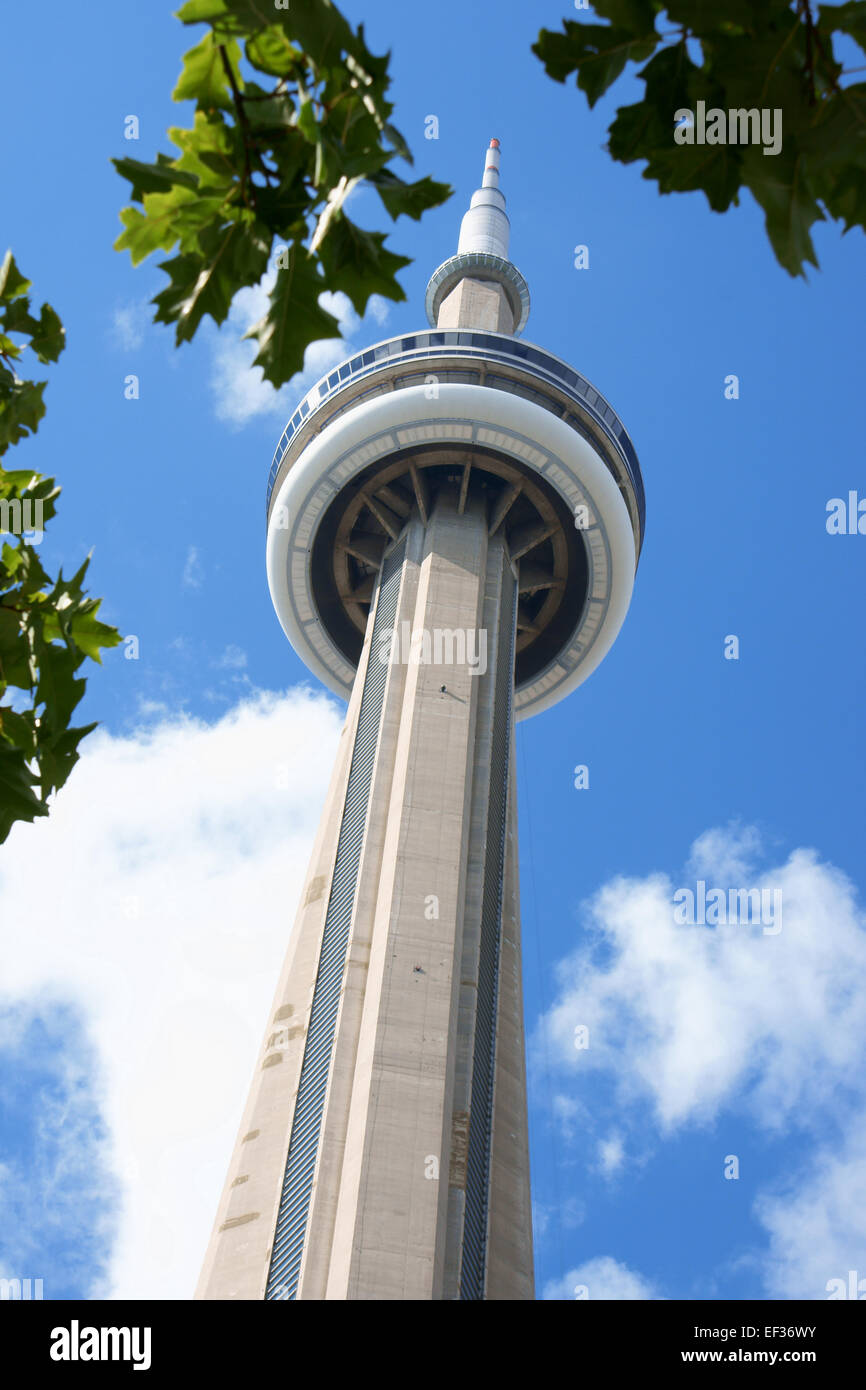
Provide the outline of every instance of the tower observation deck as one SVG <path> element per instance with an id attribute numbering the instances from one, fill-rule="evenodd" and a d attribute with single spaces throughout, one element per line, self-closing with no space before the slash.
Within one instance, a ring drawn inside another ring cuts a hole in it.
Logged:
<path id="1" fill-rule="evenodd" d="M 589 382 L 560 359 L 520 339 L 531 306 L 526 281 L 509 258 L 509 225 L 499 181 L 500 146 L 490 141 L 482 181 L 463 219 L 457 252 L 430 277 L 425 303 L 430 329 L 381 342 L 337 367 L 301 401 L 277 445 L 267 486 L 267 569 L 271 596 L 285 634 L 312 672 L 349 704 L 321 823 L 196 1297 L 210 1299 L 530 1299 L 534 1297 L 520 949 L 513 722 L 552 706 L 587 678 L 613 644 L 628 609 L 644 528 L 644 489 L 635 450 L 618 416 Z"/>

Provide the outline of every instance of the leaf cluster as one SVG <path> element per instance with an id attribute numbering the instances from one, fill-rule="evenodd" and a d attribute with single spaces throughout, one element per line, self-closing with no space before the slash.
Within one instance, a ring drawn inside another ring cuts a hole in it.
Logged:
<path id="1" fill-rule="evenodd" d="M 176 252 L 160 264 L 170 282 L 155 298 L 155 321 L 174 324 L 177 344 L 191 340 L 205 315 L 222 324 L 236 292 L 263 279 L 275 242 L 281 245 L 267 312 L 246 334 L 258 342 L 257 364 L 276 387 L 302 369 L 305 349 L 315 339 L 339 336 L 338 320 L 318 304 L 323 290 L 344 292 L 361 315 L 373 293 L 398 301 L 406 297 L 395 276 L 409 261 L 385 248 L 386 235 L 361 229 L 346 214 L 346 198 L 362 180 L 374 188 L 393 221 L 403 214 L 416 218 L 451 195 L 448 186 L 426 178 L 407 183 L 390 166 L 397 157 L 411 162 L 411 153 L 390 119 L 388 56 L 376 57 L 367 49 L 362 26 L 354 30 L 330 0 L 307 0 L 280 10 L 259 0 L 188 0 L 177 16 L 186 24 L 207 23 L 207 33 L 185 56 L 173 99 L 196 102 L 192 126 L 167 132 L 179 155 L 157 154 L 155 164 L 116 158 L 115 167 L 130 182 L 132 203 L 121 214 L 124 230 L 115 246 L 129 251 L 134 265 L 156 251 Z"/>
<path id="2" fill-rule="evenodd" d="M 53 580 L 43 568 L 34 545 L 10 530 L 0 544 L 0 844 L 6 839 L 14 822 L 48 815 L 47 798 L 65 783 L 78 757 L 78 744 L 96 726 L 70 727 L 71 718 L 87 684 L 77 672 L 86 658 L 100 662 L 100 649 L 118 644 L 120 635 L 97 618 L 100 601 L 87 597 L 83 587 L 88 561 L 68 580 L 61 571 Z M 64 329 L 54 309 L 44 304 L 38 318 L 30 312 L 29 285 L 8 251 L 0 267 L 0 458 L 16 443 L 35 432 L 45 410 L 43 394 L 46 383 L 20 379 L 17 368 L 28 348 L 42 364 L 56 361 L 64 346 Z M 0 504 L 30 504 L 31 519 L 38 503 L 41 525 L 53 518 L 60 490 L 53 479 L 28 470 L 8 470 L 0 465 Z M 9 505 L 3 506 L 4 518 L 8 521 Z"/>
<path id="3" fill-rule="evenodd" d="M 563 82 L 573 73 L 592 107 L 631 61 L 645 63 L 638 73 L 645 85 L 643 101 L 619 108 L 609 131 L 608 151 L 618 162 L 647 161 L 642 177 L 656 181 L 661 194 L 702 189 L 713 210 L 721 212 L 738 202 L 741 188 L 748 188 L 764 211 L 767 234 L 778 262 L 793 275 L 804 275 L 804 263 L 817 264 L 811 233 L 812 225 L 829 217 L 866 230 L 866 83 L 846 84 L 833 47 L 834 34 L 847 34 L 866 52 L 866 0 L 814 7 L 807 0 L 614 0 L 595 0 L 594 9 L 609 24 L 563 21 L 563 33 L 542 30 L 533 49 L 552 78 Z M 708 109 L 782 111 L 782 147 L 778 154 L 766 155 L 760 145 L 674 143 L 674 112 L 681 109 L 695 111 L 701 99 Z M 655 26 L 664 14 L 673 29 L 660 30 Z"/>
<path id="4" fill-rule="evenodd" d="M 24 381 L 18 378 L 16 367 L 26 346 L 15 341 L 15 337 L 23 336 L 29 339 L 29 347 L 40 363 L 56 362 L 64 346 L 64 329 L 55 311 L 48 304 L 43 304 L 38 320 L 30 311 L 29 282 L 20 274 L 10 250 L 5 256 L 0 267 L 0 456 L 12 445 L 34 432 L 45 412 L 43 397 L 45 382 Z"/>

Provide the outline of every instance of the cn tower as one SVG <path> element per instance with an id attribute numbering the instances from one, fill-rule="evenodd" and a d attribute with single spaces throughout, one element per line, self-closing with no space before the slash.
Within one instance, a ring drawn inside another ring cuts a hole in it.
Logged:
<path id="1" fill-rule="evenodd" d="M 494 139 L 485 154 L 483 179 L 462 221 L 458 249 L 431 276 L 425 300 L 429 329 L 389 339 L 345 361 L 309 392 L 283 431 L 271 467 L 267 496 L 267 567 L 271 596 L 285 634 L 314 675 L 349 704 L 326 802 L 196 1295 L 212 1300 L 532 1300 L 534 1293 L 521 965 L 514 724 L 566 698 L 597 667 L 619 633 L 629 605 L 644 528 L 644 489 L 634 448 L 618 416 L 591 384 L 561 359 L 520 339 L 531 306 L 526 280 L 509 258 L 509 223 L 499 185 L 500 144 Z"/>

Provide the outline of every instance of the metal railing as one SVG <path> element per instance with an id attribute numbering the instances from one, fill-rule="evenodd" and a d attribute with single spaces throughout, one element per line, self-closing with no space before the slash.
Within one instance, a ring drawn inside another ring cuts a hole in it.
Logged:
<path id="1" fill-rule="evenodd" d="M 384 366 L 410 365 L 414 362 L 435 363 L 437 358 L 455 357 L 514 366 L 543 383 L 554 386 L 586 414 L 614 448 L 621 459 L 634 491 L 642 540 L 645 522 L 645 496 L 640 468 L 635 449 L 625 428 L 610 405 L 589 381 L 557 357 L 533 345 L 504 335 L 466 330 L 432 330 L 396 337 L 375 345 L 345 361 L 324 377 L 307 393 L 289 421 L 275 450 L 268 481 L 266 507 L 269 512 L 272 493 L 286 450 L 301 426 L 347 385 L 379 370 Z M 346 406 L 357 403 L 357 396 Z"/>

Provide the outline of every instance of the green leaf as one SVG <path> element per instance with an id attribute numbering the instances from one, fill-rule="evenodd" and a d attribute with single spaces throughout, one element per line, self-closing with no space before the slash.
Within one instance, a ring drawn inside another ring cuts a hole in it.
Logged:
<path id="1" fill-rule="evenodd" d="M 793 19 L 789 0 L 749 0 L 666 0 L 664 8 L 671 23 L 687 28 L 696 36 L 759 34 L 776 25 Z"/>
<path id="2" fill-rule="evenodd" d="M 158 307 L 155 322 L 177 323 L 176 340 L 178 344 L 192 339 L 203 316 L 208 314 L 218 326 L 227 318 L 233 296 L 239 288 L 257 283 L 266 270 L 271 241 L 254 228 L 235 222 L 220 226 L 212 224 L 205 228 L 199 240 L 200 252 L 181 255 L 160 264 L 171 278 L 171 285 L 156 296 L 154 302 Z"/>
<path id="3" fill-rule="evenodd" d="M 274 25 L 248 39 L 245 44 L 245 55 L 249 63 L 259 71 L 274 76 L 282 78 L 288 77 L 294 73 L 303 57 L 302 50 L 293 45 L 283 29 Z"/>
<path id="4" fill-rule="evenodd" d="M 8 687 L 30 691 L 33 685 L 28 644 L 22 632 L 19 614 L 6 607 L 0 601 L 0 693 Z"/>
<path id="5" fill-rule="evenodd" d="M 328 0 L 304 0 L 304 4 L 294 3 L 288 11 L 280 12 L 280 19 L 286 31 L 309 57 L 315 67 L 322 69 L 340 65 L 341 55 L 345 53 L 350 61 L 347 65 L 355 74 L 368 78 L 371 83 L 384 82 L 387 74 L 388 54 L 377 58 L 367 49 L 361 25 L 356 33 L 337 8 Z"/>
<path id="6" fill-rule="evenodd" d="M 819 10 L 819 32 L 826 37 L 834 31 L 844 32 L 854 40 L 862 50 L 866 53 L 866 4 L 861 0 L 848 0 L 848 3 L 836 6 L 820 5 Z"/>
<path id="7" fill-rule="evenodd" d="M 320 245 L 319 252 L 328 287 L 346 293 L 359 316 L 364 314 L 370 295 L 377 294 L 399 302 L 405 299 L 405 294 L 395 278 L 398 271 L 410 263 L 408 258 L 394 254 L 384 248 L 386 238 L 383 234 L 365 232 L 340 212 L 332 219 L 327 233 Z"/>
<path id="8" fill-rule="evenodd" d="M 820 174 L 814 181 L 817 195 L 822 199 L 831 216 L 841 220 L 845 223 L 844 229 L 846 233 L 856 226 L 862 229 L 866 226 L 866 172 L 849 166 L 841 172 L 833 171 L 831 179 Z"/>
<path id="9" fill-rule="evenodd" d="M 36 755 L 37 741 L 32 710 L 24 714 L 15 711 L 8 706 L 0 705 L 0 739 L 23 752 L 28 760 Z"/>
<path id="10" fill-rule="evenodd" d="M 382 169 L 368 176 L 368 180 L 376 189 L 386 209 L 394 221 L 404 213 L 417 221 L 427 209 L 443 204 L 452 194 L 453 190 L 449 185 L 425 177 L 409 184 L 388 169 Z"/>
<path id="11" fill-rule="evenodd" d="M 39 321 L 35 325 L 31 338 L 30 346 L 41 363 L 56 362 L 65 345 L 65 330 L 56 312 L 48 304 L 42 304 Z"/>
<path id="12" fill-rule="evenodd" d="M 24 469 L 8 470 L 0 466 L 0 501 L 27 500 L 40 502 L 43 523 L 49 521 L 56 513 L 55 502 L 60 492 L 53 479 Z"/>
<path id="13" fill-rule="evenodd" d="M 137 265 L 156 249 L 169 250 L 176 244 L 177 234 L 167 213 L 159 219 L 153 218 L 135 208 L 124 208 L 119 215 L 125 229 L 114 243 L 114 249 L 118 250 L 129 249 L 132 264 Z"/>
<path id="14" fill-rule="evenodd" d="M 288 90 L 267 91 L 254 82 L 248 82 L 244 88 L 244 106 L 249 127 L 256 140 L 260 142 L 265 131 L 280 135 L 280 146 L 284 137 L 291 139 L 295 132 L 296 107 Z M 276 162 L 282 164 L 282 148 L 273 155 Z"/>
<path id="15" fill-rule="evenodd" d="M 781 154 L 775 157 L 764 157 L 760 148 L 752 146 L 746 148 L 743 160 L 744 180 L 765 213 L 766 229 L 778 261 L 794 277 L 804 275 L 803 262 L 818 266 L 810 233 L 811 226 L 817 221 L 825 220 L 805 168 L 802 156 L 792 142 L 785 145 Z"/>
<path id="16" fill-rule="evenodd" d="M 36 818 L 48 814 L 48 809 L 37 797 L 32 789 L 37 780 L 28 769 L 26 756 L 20 751 L 0 742 L 0 843 L 5 842 L 15 821 L 33 822 Z"/>
<path id="17" fill-rule="evenodd" d="M 255 30 L 273 24 L 276 11 L 272 3 L 268 5 L 267 0 L 188 0 L 177 13 L 177 17 L 185 24 L 192 24 L 204 21 L 210 23 L 221 32 L 238 33 L 248 29 Z M 310 4 L 310 0 L 303 1 Z"/>
<path id="18" fill-rule="evenodd" d="M 784 25 L 747 38 L 719 35 L 707 49 L 705 68 L 713 84 L 715 92 L 713 104 L 725 109 L 781 109 L 784 141 L 810 126 L 815 119 L 817 107 L 805 78 L 805 38 L 796 19 L 786 10 Z"/>
<path id="19" fill-rule="evenodd" d="M 690 59 L 684 42 L 659 50 L 639 73 L 645 85 L 645 101 L 619 109 L 609 132 L 610 154 L 625 163 L 644 158 L 648 161 L 642 177 L 657 181 L 660 192 L 703 190 L 713 210 L 723 212 L 736 197 L 741 181 L 741 156 L 739 147 L 730 145 L 681 145 L 675 142 L 673 114 L 678 109 L 695 109 L 695 91 L 700 90 L 711 107 L 722 94 L 701 81 L 701 71 Z"/>
<path id="20" fill-rule="evenodd" d="M 11 250 L 7 250 L 0 268 L 0 301 L 10 301 L 16 297 L 25 293 L 30 287 L 30 282 L 21 275 L 15 263 Z"/>
<path id="21" fill-rule="evenodd" d="M 62 788 L 79 758 L 78 746 L 83 739 L 98 726 L 94 723 L 85 726 L 67 729 L 41 744 L 39 751 L 40 787 L 43 798 Z"/>
<path id="22" fill-rule="evenodd" d="M 291 246 L 288 250 L 289 266 L 278 270 L 276 281 L 270 294 L 268 313 L 243 336 L 258 340 L 259 350 L 254 363 L 262 368 L 264 377 L 278 388 L 303 368 L 306 347 L 313 341 L 340 337 L 339 321 L 319 304 L 319 296 L 330 286 L 316 274 L 313 262 L 302 252 Z"/>
<path id="23" fill-rule="evenodd" d="M 172 94 L 173 101 L 195 100 L 199 109 L 222 107 L 231 108 L 231 84 L 224 66 L 227 62 L 236 80 L 242 84 L 239 71 L 240 50 L 236 41 L 231 38 L 218 43 L 212 32 L 208 32 L 198 45 L 184 55 L 181 75 Z"/>
<path id="24" fill-rule="evenodd" d="M 315 106 L 311 99 L 302 99 L 297 112 L 296 123 L 297 128 L 308 142 L 316 145 L 320 144 L 320 129 Z"/>
<path id="25" fill-rule="evenodd" d="M 798 135 L 798 146 L 807 159 L 810 172 L 831 169 L 838 172 L 839 166 L 847 163 L 859 169 L 866 169 L 866 82 L 848 87 L 818 105 L 813 122 L 809 128 Z"/>
<path id="26" fill-rule="evenodd" d="M 96 615 L 101 604 L 97 601 L 93 601 L 74 617 L 69 627 L 70 634 L 77 648 L 94 661 L 101 665 L 100 649 L 112 648 L 118 645 L 122 639 L 117 630 L 99 621 Z"/>
<path id="27" fill-rule="evenodd" d="M 610 151 L 614 158 L 626 162 L 640 158 L 649 158 L 657 151 L 679 150 L 683 148 L 674 143 L 674 113 L 677 109 L 692 108 L 702 71 L 690 59 L 685 42 L 681 42 L 658 51 L 638 73 L 645 85 L 644 100 L 632 106 L 620 108 L 609 132 Z M 703 88 L 701 96 L 708 95 Z"/>
<path id="28" fill-rule="evenodd" d="M 43 644 L 39 654 L 40 664 L 35 694 L 35 704 L 45 706 L 39 720 L 45 733 L 52 734 L 64 731 L 68 725 L 71 714 L 83 696 L 86 685 L 84 678 L 76 678 L 75 673 L 83 658 L 71 648 L 53 643 Z"/>
<path id="29" fill-rule="evenodd" d="M 221 112 L 196 110 L 191 130 L 172 126 L 168 132 L 170 139 L 183 152 L 176 163 L 178 169 L 196 176 L 203 190 L 217 192 L 230 187 L 237 177 L 236 170 L 243 156 L 244 142 L 236 126 L 229 126 Z M 219 176 L 214 178 L 214 162 L 203 162 L 204 154 L 222 156 Z"/>
<path id="30" fill-rule="evenodd" d="M 566 19 L 563 23 L 564 34 L 542 30 L 532 50 L 544 63 L 549 76 L 562 83 L 576 69 L 578 87 L 585 92 L 591 108 L 622 72 L 628 60 L 641 61 L 651 54 L 659 41 L 658 36 L 636 39 L 627 28 L 579 23 Z"/>
<path id="31" fill-rule="evenodd" d="M 593 8 L 596 14 L 611 21 L 612 24 L 631 33 L 636 37 L 645 37 L 654 33 L 656 15 L 667 7 L 658 0 L 594 0 Z"/>
<path id="32" fill-rule="evenodd" d="M 15 571 L 16 581 L 19 587 L 16 597 L 25 599 L 29 603 L 35 596 L 39 596 L 46 587 L 50 586 L 50 579 L 42 566 L 37 553 L 33 546 L 19 541 L 17 552 L 18 562 Z"/>
<path id="33" fill-rule="evenodd" d="M 19 442 L 29 434 L 34 433 L 45 413 L 43 397 L 46 382 L 19 381 L 0 390 L 0 456 L 11 445 Z"/>
<path id="34" fill-rule="evenodd" d="M 142 202 L 144 193 L 159 192 L 167 192 L 178 185 L 196 189 L 197 179 L 193 173 L 180 170 L 174 160 L 161 153 L 157 153 L 157 164 L 148 164 L 129 158 L 111 160 L 120 175 L 130 181 L 132 185 L 130 196 L 134 202 Z"/>

